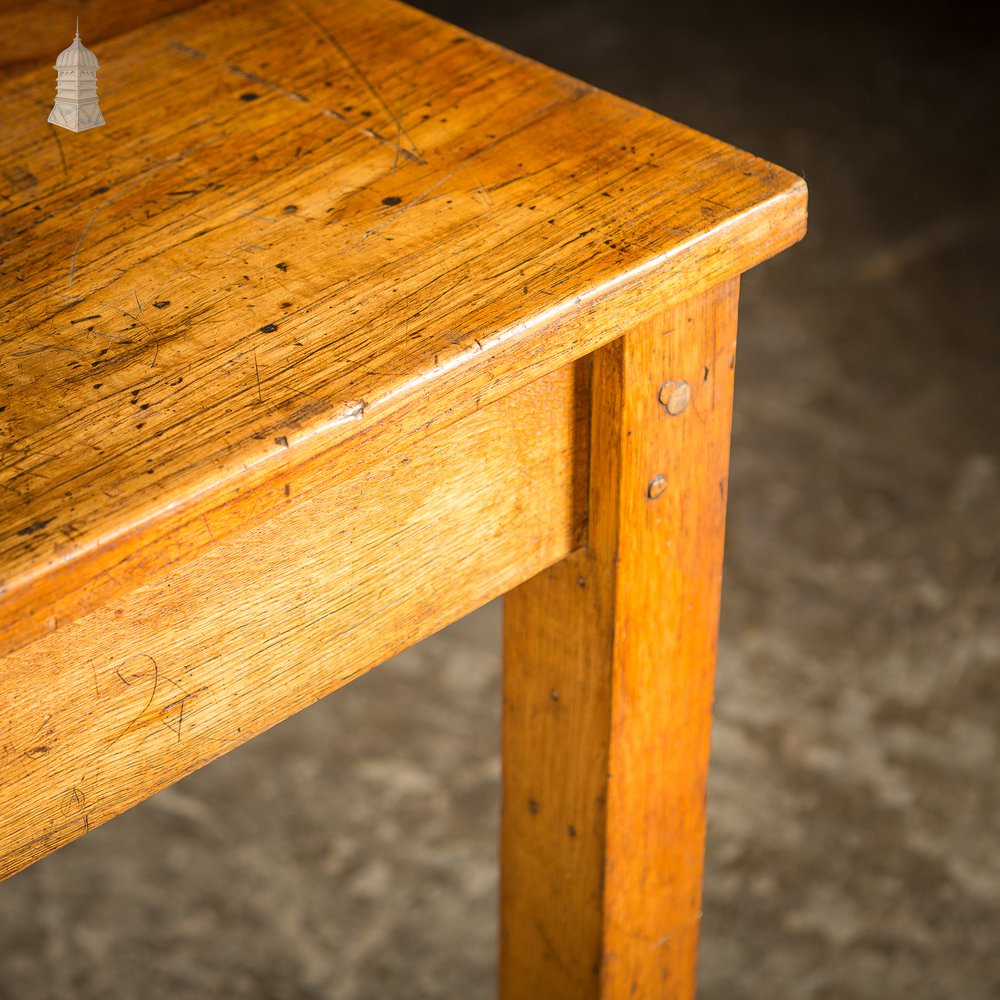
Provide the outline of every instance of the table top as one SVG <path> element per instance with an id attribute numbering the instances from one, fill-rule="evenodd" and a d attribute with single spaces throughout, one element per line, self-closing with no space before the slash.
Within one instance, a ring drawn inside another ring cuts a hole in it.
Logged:
<path id="1" fill-rule="evenodd" d="M 381 430 L 403 435 L 461 416 L 616 337 L 628 321 L 751 267 L 800 238 L 805 228 L 805 185 L 777 167 L 390 0 L 308 0 L 153 3 L 145 23 L 118 1 L 91 5 L 79 28 L 100 59 L 98 86 L 106 126 L 77 134 L 46 124 L 54 93 L 54 57 L 74 36 L 63 6 L 42 3 L 29 46 L 23 4 L 0 2 L 0 90 L 5 140 L 0 155 L 0 655 L 32 639 L 281 507 L 290 475 Z"/>

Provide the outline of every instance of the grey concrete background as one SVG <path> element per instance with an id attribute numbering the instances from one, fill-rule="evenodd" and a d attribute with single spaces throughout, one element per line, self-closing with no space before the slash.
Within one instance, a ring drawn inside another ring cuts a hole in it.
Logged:
<path id="1" fill-rule="evenodd" d="M 597 3 L 586 0 L 493 7 L 441 0 L 424 6 L 464 26 L 795 170 L 811 183 L 811 231 L 805 243 L 748 276 L 744 283 L 728 542 L 712 773 L 701 983 L 706 1000 L 882 998 L 986 1000 L 1000 996 L 1000 788 L 1000 371 L 996 109 L 998 53 L 991 24 L 968 15 L 835 11 L 734 4 Z M 0 999 L 13 1000 L 208 998 L 482 998 L 494 996 L 500 608 L 493 604 L 0 887 Z"/>

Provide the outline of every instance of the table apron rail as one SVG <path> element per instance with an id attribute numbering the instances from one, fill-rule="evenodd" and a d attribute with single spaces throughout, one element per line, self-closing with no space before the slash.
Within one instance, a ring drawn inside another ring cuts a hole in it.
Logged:
<path id="1" fill-rule="evenodd" d="M 353 678 L 563 558 L 581 543 L 586 526 L 590 360 L 584 357 L 409 445 L 405 440 L 351 476 L 288 506 L 283 512 L 0 660 L 0 878 L 14 873 L 312 703 Z"/>

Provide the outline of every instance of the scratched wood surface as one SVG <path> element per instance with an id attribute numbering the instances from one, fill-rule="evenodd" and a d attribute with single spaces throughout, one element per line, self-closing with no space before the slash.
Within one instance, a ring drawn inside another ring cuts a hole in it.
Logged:
<path id="1" fill-rule="evenodd" d="M 196 6 L 205 0 L 142 0 L 141 4 L 132 0 L 87 0 L 80 4 L 68 4 L 63 0 L 0 0 L 0 16 L 2 27 L 0 34 L 0 79 L 44 65 L 51 68 L 55 57 L 72 39 L 77 16 L 81 17 L 82 40 L 90 49 L 109 39 L 129 32 L 158 18 Z"/>
<path id="2" fill-rule="evenodd" d="M 0 84 L 5 140 L 0 153 L 0 653 L 15 649 L 273 515 L 289 475 L 322 468 L 372 434 L 399 438 L 453 421 L 615 338 L 632 322 L 755 265 L 802 236 L 806 190 L 797 178 L 743 152 L 498 48 L 391 0 L 291 0 L 153 5 L 146 24 L 130 13 L 123 31 L 85 19 L 101 63 L 99 86 L 106 127 L 75 135 L 46 124 L 55 72 L 11 45 L 24 8 L 7 0 L 0 7 L 0 64 L 17 69 Z M 46 25 L 52 56 L 71 39 Z M 118 10 L 111 2 L 91 7 L 96 22 Z"/>
<path id="3" fill-rule="evenodd" d="M 326 483 L 290 479 L 285 512 L 0 660 L 0 878 L 6 877 L 283 719 L 564 556 L 580 544 L 585 524 L 589 402 L 589 359 L 585 358 L 516 391 L 464 420 L 398 448 L 369 447 L 364 467 L 327 469 Z"/>

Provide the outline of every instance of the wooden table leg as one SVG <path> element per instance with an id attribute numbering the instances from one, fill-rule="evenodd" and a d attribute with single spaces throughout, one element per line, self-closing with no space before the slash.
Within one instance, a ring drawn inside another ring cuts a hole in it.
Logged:
<path id="1" fill-rule="evenodd" d="M 583 549 L 509 593 L 505 602 L 500 994 L 502 998 L 688 998 L 694 995 L 705 820 L 705 798 L 721 578 L 739 281 L 732 280 L 699 295 L 601 349 L 594 355 L 588 541 Z"/>

